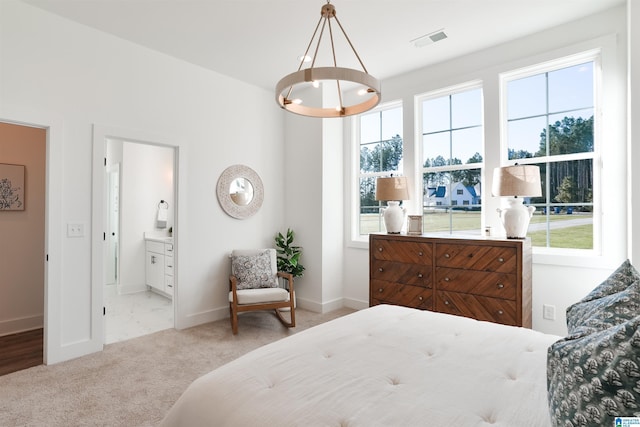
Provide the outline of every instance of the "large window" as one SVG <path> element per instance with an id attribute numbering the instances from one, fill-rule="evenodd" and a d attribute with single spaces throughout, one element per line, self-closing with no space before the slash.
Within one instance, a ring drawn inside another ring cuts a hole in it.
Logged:
<path id="1" fill-rule="evenodd" d="M 534 246 L 557 248 L 594 249 L 594 169 L 596 156 L 594 131 L 597 114 L 594 92 L 595 82 L 596 58 L 584 59 L 570 63 L 558 64 L 545 70 L 526 71 L 503 78 L 503 89 L 506 95 L 506 110 L 505 123 L 507 139 L 504 153 L 505 163 L 534 164 L 540 167 L 543 196 L 526 201 L 537 208 L 528 230 Z"/>
<path id="2" fill-rule="evenodd" d="M 467 233 L 479 233 L 481 228 L 481 202 L 483 195 L 481 180 L 483 164 L 483 146 L 482 91 L 479 86 L 473 85 L 422 96 L 418 100 L 420 112 L 421 153 L 422 175 L 423 229 L 428 232 Z"/>
<path id="3" fill-rule="evenodd" d="M 381 202 L 375 200 L 375 183 L 377 177 L 402 174 L 403 141 L 402 136 L 402 106 L 398 102 L 379 107 L 371 112 L 361 115 L 356 119 L 359 145 L 359 206 L 358 225 L 359 235 L 367 235 L 373 232 L 385 231 L 380 209 L 386 206 Z"/>

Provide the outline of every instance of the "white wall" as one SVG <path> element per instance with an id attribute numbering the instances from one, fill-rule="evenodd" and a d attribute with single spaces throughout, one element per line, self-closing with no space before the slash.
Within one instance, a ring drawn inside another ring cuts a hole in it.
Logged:
<path id="1" fill-rule="evenodd" d="M 283 114 L 274 104 L 272 93 L 149 50 L 77 24 L 15 0 L 3 0 L 0 5 L 0 119 L 25 120 L 35 117 L 51 122 L 50 138 L 53 151 L 48 158 L 53 160 L 48 192 L 53 213 L 49 216 L 48 233 L 59 237 L 50 239 L 47 249 L 51 257 L 48 304 L 48 364 L 102 349 L 91 323 L 101 320 L 101 313 L 92 312 L 91 243 L 89 232 L 84 238 L 68 239 L 59 232 L 71 221 L 83 222 L 91 230 L 92 128 L 94 124 L 143 132 L 174 141 L 179 150 L 181 167 L 179 173 L 180 196 L 177 271 L 178 328 L 228 316 L 227 299 L 229 263 L 227 254 L 234 247 L 258 247 L 271 244 L 274 232 L 283 228 L 284 184 Z M 241 222 L 225 215 L 217 203 L 215 188 L 219 174 L 230 164 L 250 165 L 261 177 L 265 188 L 265 201 L 258 215 Z"/>
<path id="2" fill-rule="evenodd" d="M 626 138 L 625 129 L 626 15 L 624 6 L 613 10 L 483 51 L 383 81 L 383 102 L 402 99 L 404 108 L 404 145 L 411 147 L 414 141 L 414 96 L 434 90 L 477 80 L 482 81 L 484 89 L 486 151 L 491 153 L 485 164 L 486 171 L 500 165 L 489 163 L 498 159 L 500 134 L 499 97 L 498 82 L 500 73 L 559 58 L 603 45 L 602 63 L 605 75 L 603 95 L 603 156 L 604 166 L 602 180 L 604 210 L 603 217 L 603 255 L 590 257 L 546 255 L 534 252 L 533 283 L 533 329 L 564 335 L 566 330 L 564 312 L 567 306 L 583 296 L 627 257 L 626 202 Z M 367 306 L 368 298 L 368 252 L 365 245 L 349 242 L 348 235 L 344 267 L 345 303 L 355 307 Z M 542 304 L 556 305 L 556 321 L 542 319 Z M 485 198 L 485 213 L 494 212 L 499 201 Z M 403 163 L 414 168 L 416 163 L 413 151 L 407 151 Z M 499 226 L 497 215 L 486 214 L 487 225 Z M 419 202 L 415 199 L 409 205 L 409 213 L 420 213 Z M 347 150 L 346 161 L 351 163 L 353 155 Z M 349 192 L 350 180 L 346 180 L 345 191 Z M 348 128 L 344 139 L 350 136 Z"/>

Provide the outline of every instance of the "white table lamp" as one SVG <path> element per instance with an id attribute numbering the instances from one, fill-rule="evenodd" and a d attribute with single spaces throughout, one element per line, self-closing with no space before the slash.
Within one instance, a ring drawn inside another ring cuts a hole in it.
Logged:
<path id="1" fill-rule="evenodd" d="M 399 234 L 405 221 L 405 209 L 399 206 L 401 200 L 409 200 L 409 196 L 406 177 L 381 177 L 376 180 L 376 188 L 375 199 L 378 201 L 387 201 L 387 207 L 383 211 L 385 226 L 388 234 Z"/>
<path id="2" fill-rule="evenodd" d="M 492 195 L 502 197 L 507 196 L 507 207 L 497 209 L 506 233 L 508 239 L 525 239 L 529 223 L 535 209 L 532 205 L 527 207 L 523 205 L 523 197 L 537 197 L 541 196 L 541 192 L 540 171 L 538 166 L 534 165 L 517 165 L 495 168 L 493 176 Z"/>

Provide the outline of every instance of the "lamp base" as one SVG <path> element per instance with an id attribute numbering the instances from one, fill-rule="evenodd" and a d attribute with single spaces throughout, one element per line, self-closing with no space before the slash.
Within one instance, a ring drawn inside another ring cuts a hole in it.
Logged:
<path id="1" fill-rule="evenodd" d="M 405 209 L 399 206 L 400 202 L 398 201 L 388 201 L 387 204 L 388 206 L 383 211 L 385 226 L 388 234 L 399 234 L 405 221 Z"/>
<path id="2" fill-rule="evenodd" d="M 508 206 L 505 208 L 498 208 L 497 211 L 498 212 L 502 223 L 505 229 L 507 238 L 510 239 L 525 239 L 530 220 L 536 207 L 530 206 L 527 207 L 523 205 L 523 199 L 519 198 L 510 198 L 506 200 Z"/>

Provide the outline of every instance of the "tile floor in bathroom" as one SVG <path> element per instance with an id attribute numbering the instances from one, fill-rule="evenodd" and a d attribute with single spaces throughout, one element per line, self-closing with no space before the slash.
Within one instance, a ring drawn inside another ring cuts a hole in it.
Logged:
<path id="1" fill-rule="evenodd" d="M 174 316 L 172 300 L 150 291 L 141 292 L 132 294 L 118 295 L 116 285 L 105 285 L 104 290 L 104 301 L 106 310 L 105 323 L 105 344 L 108 344 L 133 338 L 174 327 Z"/>

